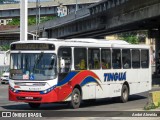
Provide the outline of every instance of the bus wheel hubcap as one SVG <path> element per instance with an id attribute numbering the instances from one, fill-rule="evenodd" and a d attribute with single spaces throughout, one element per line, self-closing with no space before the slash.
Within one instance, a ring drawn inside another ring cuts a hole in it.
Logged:
<path id="1" fill-rule="evenodd" d="M 76 92 L 73 97 L 73 100 L 75 104 L 79 103 L 79 96 Z"/>
<path id="2" fill-rule="evenodd" d="M 123 93 L 123 98 L 126 99 L 127 99 L 127 90 L 124 90 Z"/>

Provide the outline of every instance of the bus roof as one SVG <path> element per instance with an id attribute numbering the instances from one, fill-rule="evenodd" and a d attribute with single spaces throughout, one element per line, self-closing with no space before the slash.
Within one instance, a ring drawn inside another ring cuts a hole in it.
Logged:
<path id="1" fill-rule="evenodd" d="M 67 40 L 61 39 L 51 39 L 43 38 L 45 39 L 36 40 L 20 41 L 14 42 L 11 44 L 18 44 L 33 43 L 43 43 L 54 44 L 58 46 L 77 46 L 84 47 L 82 46 L 87 47 L 87 46 L 90 47 L 106 47 L 121 48 L 149 48 L 147 49 L 151 48 L 147 45 L 144 45 L 130 44 L 128 42 L 121 40 L 111 40 L 99 39 L 85 38 L 65 39 Z"/>

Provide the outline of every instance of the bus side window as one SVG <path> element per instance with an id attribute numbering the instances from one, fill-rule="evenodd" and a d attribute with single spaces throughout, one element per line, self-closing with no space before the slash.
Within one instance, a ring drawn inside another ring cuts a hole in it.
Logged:
<path id="1" fill-rule="evenodd" d="M 112 63 L 113 69 L 121 69 L 121 50 L 119 49 L 113 49 L 112 52 Z"/>
<path id="2" fill-rule="evenodd" d="M 87 49 L 85 48 L 75 48 L 74 51 L 74 60 L 75 70 L 83 70 L 87 69 Z"/>
<path id="3" fill-rule="evenodd" d="M 89 69 L 100 69 L 100 50 L 96 48 L 89 48 L 88 51 L 88 61 Z"/>
<path id="4" fill-rule="evenodd" d="M 141 50 L 141 67 L 144 68 L 148 68 L 149 66 L 149 50 Z"/>
<path id="5" fill-rule="evenodd" d="M 138 49 L 133 49 L 132 52 L 132 67 L 135 68 L 140 68 L 140 50 Z"/>
<path id="6" fill-rule="evenodd" d="M 68 73 L 70 71 L 71 67 L 71 48 L 70 48 L 62 47 L 64 48 L 60 48 L 58 52 L 59 67 L 59 73 Z"/>
<path id="7" fill-rule="evenodd" d="M 131 68 L 131 54 L 130 49 L 123 49 L 122 52 L 122 64 L 124 69 L 128 69 Z"/>
<path id="8" fill-rule="evenodd" d="M 111 67 L 111 53 L 110 49 L 102 49 L 101 52 L 101 65 L 102 69 L 110 69 Z"/>

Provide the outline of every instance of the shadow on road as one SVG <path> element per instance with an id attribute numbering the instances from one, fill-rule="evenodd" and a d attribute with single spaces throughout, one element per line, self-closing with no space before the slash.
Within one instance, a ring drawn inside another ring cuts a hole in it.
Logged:
<path id="1" fill-rule="evenodd" d="M 116 98 L 111 98 L 99 99 L 95 101 L 97 102 L 83 102 L 83 105 L 82 103 L 81 108 L 89 107 L 94 106 L 108 105 L 119 104 L 123 104 L 120 99 L 119 97 L 114 97 Z M 137 95 L 132 95 L 130 96 L 129 97 L 129 101 L 127 102 L 137 101 L 142 99 L 146 99 L 148 97 Z"/>
<path id="2" fill-rule="evenodd" d="M 110 105 L 118 104 L 122 104 L 124 103 L 120 103 L 120 102 L 119 98 L 107 98 L 105 99 L 99 99 L 93 102 L 94 101 L 83 101 L 80 108 L 92 107 L 95 106 L 93 107 L 97 106 Z M 36 110 L 63 110 L 72 109 L 70 108 L 68 103 L 54 103 L 52 104 L 42 104 L 40 108 Z M 8 105 L 0 106 L 3 108 L 7 110 L 33 110 L 27 105 L 29 104 L 16 104 L 12 105 Z M 146 99 L 146 97 L 138 95 L 133 95 L 129 97 L 129 101 L 127 102 L 130 102 L 135 101 L 135 102 L 139 100 Z"/>

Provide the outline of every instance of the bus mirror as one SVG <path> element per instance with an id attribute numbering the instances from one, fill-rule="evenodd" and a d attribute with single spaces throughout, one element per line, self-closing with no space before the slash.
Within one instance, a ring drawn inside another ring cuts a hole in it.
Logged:
<path id="1" fill-rule="evenodd" d="M 65 60 L 61 58 L 60 59 L 60 68 L 65 68 Z"/>

